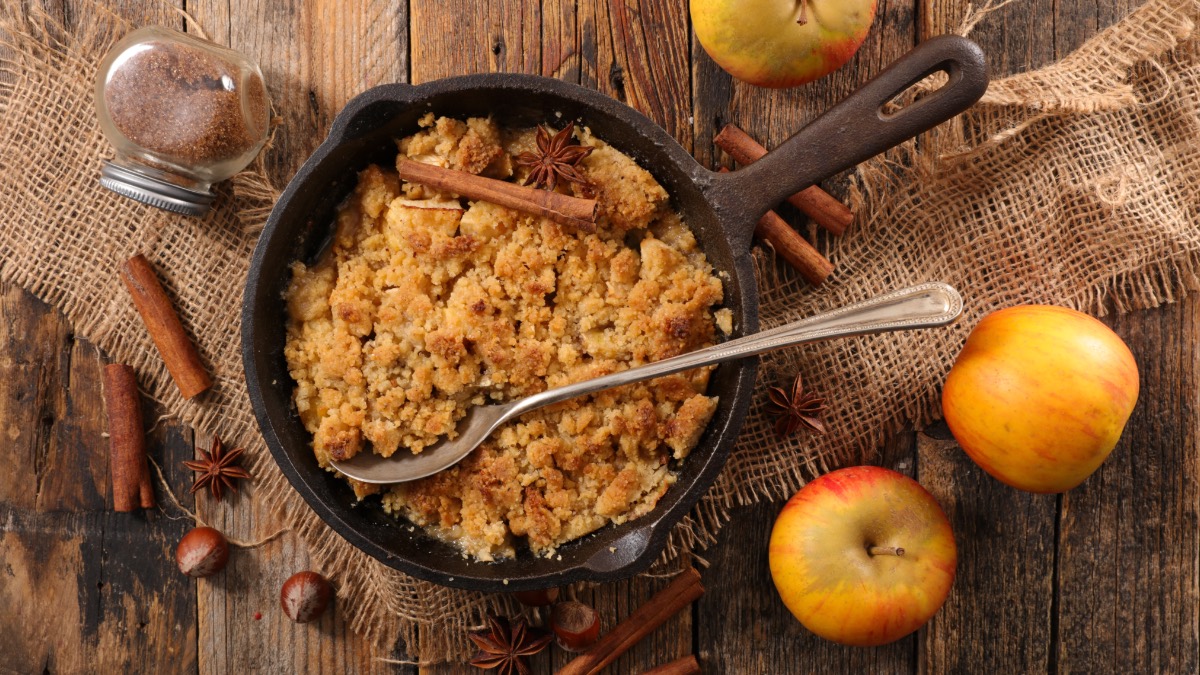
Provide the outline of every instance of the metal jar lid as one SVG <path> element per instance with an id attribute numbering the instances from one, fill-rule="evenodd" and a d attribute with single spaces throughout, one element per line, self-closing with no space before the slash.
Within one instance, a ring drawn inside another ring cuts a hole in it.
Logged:
<path id="1" fill-rule="evenodd" d="M 168 211 L 193 216 L 203 216 L 209 209 L 214 198 L 212 192 L 191 190 L 151 176 L 106 161 L 102 166 L 100 184 L 107 189 L 140 202 Z"/>

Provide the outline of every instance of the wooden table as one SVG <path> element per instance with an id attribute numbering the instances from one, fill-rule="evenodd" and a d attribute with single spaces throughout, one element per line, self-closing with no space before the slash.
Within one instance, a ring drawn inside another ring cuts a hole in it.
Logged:
<path id="1" fill-rule="evenodd" d="M 859 672 L 1195 672 L 1200 665 L 1198 562 L 1200 380 L 1195 354 L 1200 342 L 1200 302 L 1190 301 L 1110 321 L 1136 353 L 1143 378 L 1142 398 L 1119 447 L 1096 475 L 1066 496 L 1034 496 L 1006 488 L 969 463 L 943 429 L 903 434 L 885 447 L 877 461 L 915 476 L 936 495 L 952 518 L 960 549 L 959 577 L 946 607 L 919 633 L 883 648 L 853 650 L 819 640 L 801 628 L 775 596 L 766 568 L 766 543 L 776 503 L 740 510 L 710 551 L 704 598 L 616 663 L 611 672 L 635 672 L 695 652 L 710 673 Z M 278 611 L 278 587 L 291 572 L 308 567 L 306 553 L 291 533 L 234 557 L 227 573 L 194 583 L 175 572 L 171 553 L 190 523 L 172 508 L 136 515 L 110 513 L 100 372 L 106 358 L 39 300 L 10 285 L 0 287 L 0 450 L 0 636 L 0 670 L 18 672 L 415 672 L 415 667 L 386 664 L 363 643 L 335 610 L 315 625 L 293 626 Z M 962 0 L 882 0 L 871 36 L 850 65 L 823 81 L 790 91 L 758 90 L 733 81 L 711 62 L 689 32 L 686 0 L 571 1 L 465 0 L 314 0 L 295 6 L 262 0 L 180 0 L 210 36 L 260 60 L 285 123 L 270 168 L 281 185 L 322 138 L 333 116 L 353 94 L 376 84 L 486 71 L 536 72 L 596 88 L 647 113 L 710 166 L 723 159 L 710 142 L 724 122 L 734 121 L 773 146 L 922 39 L 954 28 Z M 1067 53 L 1133 7 L 1132 0 L 1028 0 L 1005 7 L 974 31 L 997 75 L 1043 65 Z M 186 496 L 190 479 L 179 463 L 209 441 L 167 420 L 154 426 L 151 452 L 176 494 Z M 275 530 L 262 505 L 244 496 L 221 505 L 183 500 L 210 522 L 242 540 L 261 538 Z M 589 598 L 609 618 L 625 616 L 662 583 L 639 579 L 599 588 Z M 60 0 L 51 11 L 78 30 L 74 0 Z M 437 667 L 432 672 L 472 672 L 467 667 Z M 552 664 L 544 655 L 535 662 L 540 672 Z"/>

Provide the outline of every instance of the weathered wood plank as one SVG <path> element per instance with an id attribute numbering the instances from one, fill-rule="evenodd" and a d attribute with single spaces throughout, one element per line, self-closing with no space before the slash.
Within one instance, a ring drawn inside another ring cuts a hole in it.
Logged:
<path id="1" fill-rule="evenodd" d="M 1061 497 L 1060 505 L 1055 594 L 1050 621 L 1051 671 L 1189 672 L 1197 668 L 1196 501 L 1195 387 L 1180 383 L 1195 382 L 1191 355 L 1198 340 L 1192 303 L 1184 306 L 1122 318 L 1116 324 L 1137 344 L 1143 344 L 1151 351 L 1140 360 L 1148 386 L 1127 432 L 1112 459 L 1087 483 Z M 1096 32 L 1131 10 L 1132 3 L 1094 3 L 1067 1 L 1015 4 L 986 19 L 973 35 L 989 53 L 998 75 L 1039 66 L 1068 54 Z M 930 14 L 949 18 L 952 3 Z M 1039 606 L 1045 602 L 1044 595 L 1030 591 L 1025 598 L 1035 597 Z M 1143 521 L 1147 516 L 1158 520 L 1149 529 Z"/>
<path id="2" fill-rule="evenodd" d="M 1122 438 L 1105 464 L 1082 485 L 1063 496 L 1060 525 L 1057 668 L 1062 672 L 1197 672 L 1200 666 L 1200 581 L 1197 570 L 1200 499 L 1200 375 L 1195 356 L 1200 337 L 1200 301 L 1194 299 L 1156 311 L 1115 318 L 1111 325 L 1127 341 L 1137 360 L 1141 378 L 1140 399 Z"/>
<path id="3" fill-rule="evenodd" d="M 692 141 L 688 7 L 686 0 L 631 0 L 627 2 L 605 2 L 598 0 L 580 0 L 578 8 L 581 36 L 582 69 L 581 84 L 598 90 L 637 109 L 669 132 L 686 148 L 691 149 Z"/>
<path id="4" fill-rule="evenodd" d="M 105 510 L 111 507 L 107 432 L 107 421 L 102 392 L 102 371 L 105 361 L 98 350 L 89 343 L 76 339 L 68 333 L 69 343 L 57 357 L 58 362 L 66 361 L 60 390 L 56 394 L 55 412 L 50 431 L 50 448 L 39 471 L 38 510 Z M 61 322 L 61 318 L 55 312 L 54 317 Z"/>
<path id="5" fill-rule="evenodd" d="M 491 72 L 518 72 L 538 74 L 542 72 L 541 35 L 542 24 L 540 3 L 516 0 L 501 2 L 410 0 L 411 70 L 413 84 L 449 76 Z"/>
<path id="6" fill-rule="evenodd" d="M 1053 611 L 1057 502 L 1054 496 L 1037 496 L 1013 490 L 984 474 L 956 445 L 943 425 L 930 432 L 945 440 L 919 435 L 919 476 L 922 483 L 938 498 L 950 517 L 959 545 L 959 575 L 947 604 L 922 632 L 919 665 L 921 672 L 992 671 L 1028 672 L 1049 670 L 1053 662 Z M 1039 1 L 1009 4 L 986 17 L 971 34 L 987 54 L 993 78 L 1047 64 L 1054 59 L 1054 2 Z M 921 0 L 921 39 L 957 30 L 968 7 L 948 0 Z"/>
<path id="7" fill-rule="evenodd" d="M 0 444 L 0 461 L 12 470 L 0 472 L 0 494 L 8 506 L 32 511 L 37 509 L 45 467 L 54 449 L 54 423 L 60 416 L 65 392 L 71 340 L 67 327 L 46 305 L 29 294 L 8 284 L 2 284 L 0 298 L 0 417 L 4 442 Z M 74 505 L 65 495 L 59 495 L 56 506 L 103 509 L 107 498 L 107 475 L 101 475 L 97 481 L 79 482 Z"/>
<path id="8" fill-rule="evenodd" d="M 2 284 L 0 299 L 0 335 L 6 356 L 0 367 L 0 418 L 9 438 L 0 451 L 13 481 L 0 488 L 0 606 L 0 653 L 5 654 L 5 667 L 21 672 L 85 672 L 147 670 L 195 671 L 196 618 L 194 586 L 174 569 L 173 547 L 188 525 L 167 519 L 158 511 L 114 513 L 107 502 L 109 479 L 99 372 L 104 362 L 96 348 L 72 336 L 63 317 L 24 292 Z M 191 450 L 189 441 L 165 428 L 152 435 L 151 456 L 160 463 L 173 464 Z M 183 479 L 178 471 L 167 471 L 168 480 L 180 485 Z"/>
<path id="9" fill-rule="evenodd" d="M 256 672 L 273 673 L 374 673 L 413 672 L 412 667 L 400 670 L 376 660 L 388 654 L 378 654 L 350 629 L 336 600 L 318 620 L 308 624 L 294 624 L 282 613 L 278 594 L 288 576 L 310 568 L 307 551 L 295 535 L 288 533 L 255 548 L 232 547 L 227 569 L 198 583 L 200 673 Z M 217 505 L 208 494 L 198 499 L 197 510 L 208 524 L 246 543 L 258 542 L 276 532 L 278 526 L 265 516 L 266 507 L 256 504 L 252 485 L 246 487 L 232 500 L 228 495 Z"/>
<path id="10" fill-rule="evenodd" d="M 1045 672 L 1050 664 L 1051 630 L 1057 501 L 1054 495 L 1034 495 L 1012 489 L 987 475 L 960 450 L 941 423 L 918 437 L 918 479 L 937 499 L 949 517 L 958 545 L 958 569 L 955 584 L 945 605 L 920 632 L 919 672 Z"/>
<path id="11" fill-rule="evenodd" d="M 86 663 L 84 671 L 131 672 L 141 670 L 153 672 L 197 672 L 197 595 L 194 581 L 179 573 L 173 557 L 179 540 L 192 528 L 192 522 L 171 505 L 152 466 L 156 493 L 161 509 L 134 514 L 107 513 L 102 521 L 99 541 L 88 540 L 97 550 L 85 552 L 82 578 L 99 563 L 98 601 L 89 605 L 97 614 L 84 619 L 86 627 L 98 622 L 97 669 Z M 161 468 L 172 491 L 186 508 L 192 505 L 186 490 L 192 479 L 180 462 L 191 456 L 192 431 L 165 422 L 148 433 L 148 454 Z M 163 411 L 156 406 L 148 407 L 145 418 L 150 426 Z"/>
<path id="12" fill-rule="evenodd" d="M 255 59 L 263 70 L 274 109 L 281 119 L 272 149 L 266 156 L 268 171 L 280 189 L 325 136 L 334 116 L 355 95 L 377 84 L 408 81 L 408 23 L 405 4 L 374 0 L 349 4 L 335 0 L 318 0 L 292 4 L 263 2 L 259 0 L 187 0 L 186 9 L 197 21 L 189 30 L 202 29 L 210 39 L 233 47 Z"/>
<path id="13" fill-rule="evenodd" d="M 1055 59 L 1055 2 L 1051 0 L 1030 0 L 1003 5 L 987 15 L 968 36 L 981 46 L 986 55 L 992 77 L 1000 77 L 1047 65 Z M 969 8 L 977 9 L 985 3 L 965 3 L 958 0 L 920 0 L 920 36 L 922 40 L 938 35 L 958 31 Z"/>
<path id="14" fill-rule="evenodd" d="M 1054 37 L 1055 59 L 1065 57 L 1097 33 L 1125 16 L 1135 8 L 1145 3 L 1138 0 L 1110 0 L 1098 3 L 1085 0 L 1058 0 L 1053 4 L 1054 14 Z"/>
<path id="15" fill-rule="evenodd" d="M 575 0 L 543 0 L 541 8 L 542 15 L 541 64 L 540 75 L 554 77 L 578 84 L 581 79 L 581 43 L 579 37 L 578 7 Z"/>
<path id="16" fill-rule="evenodd" d="M 4 583 L 0 583 L 0 598 L 7 610 L 0 614 L 0 652 L 5 653 L 5 667 L 18 672 L 84 673 L 103 664 L 114 666 L 130 658 L 134 651 L 128 635 L 138 633 L 139 614 L 151 599 L 160 599 L 161 588 L 146 589 L 135 598 L 121 592 L 122 603 L 106 602 L 103 570 L 105 514 L 78 512 L 39 513 L 0 506 L 0 516 L 5 524 L 0 531 L 0 551 Z M 102 649 L 99 643 L 103 634 L 108 639 Z"/>

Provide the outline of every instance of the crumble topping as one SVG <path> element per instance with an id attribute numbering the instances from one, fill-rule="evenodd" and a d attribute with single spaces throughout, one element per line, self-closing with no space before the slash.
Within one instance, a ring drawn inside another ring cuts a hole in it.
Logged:
<path id="1" fill-rule="evenodd" d="M 622 370 L 704 347 L 732 327 L 730 311 L 713 309 L 723 298 L 722 284 L 679 215 L 670 209 L 666 191 L 632 159 L 580 129 L 577 138 L 595 149 L 578 167 L 591 186 L 562 185 L 560 191 L 588 191 L 601 204 L 597 232 L 589 234 L 485 202 L 471 202 L 400 180 L 392 167 L 371 166 L 360 173 L 356 189 L 339 211 L 331 249 L 315 266 L 294 263 L 286 299 L 289 319 L 285 355 L 296 385 L 294 400 L 321 466 L 365 452 L 417 452 L 450 434 L 468 407 L 523 397 L 549 388 Z M 522 539 L 536 555 L 551 556 L 558 546 L 611 523 L 621 523 L 649 512 L 675 481 L 668 462 L 686 458 L 716 409 L 716 399 L 705 395 L 710 367 L 578 398 L 529 413 L 503 426 L 464 461 L 432 477 L 383 489 L 383 507 L 482 560 L 514 555 Z M 429 114 L 418 133 L 398 141 L 400 156 L 504 179 L 524 180 L 512 158 L 533 146 L 534 130 L 504 131 L 488 119 L 456 120 Z M 349 480 L 359 499 L 381 488 Z"/>

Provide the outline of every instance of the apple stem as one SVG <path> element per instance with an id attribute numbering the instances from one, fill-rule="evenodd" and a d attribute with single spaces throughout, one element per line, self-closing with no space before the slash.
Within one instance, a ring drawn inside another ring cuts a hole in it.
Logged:
<path id="1" fill-rule="evenodd" d="M 898 547 L 871 546 L 868 548 L 868 552 L 871 556 L 880 555 L 888 555 L 903 556 L 905 553 L 905 549 Z"/>
<path id="2" fill-rule="evenodd" d="M 798 19 L 796 24 L 803 25 L 807 25 L 807 0 L 800 0 L 800 11 Z"/>

